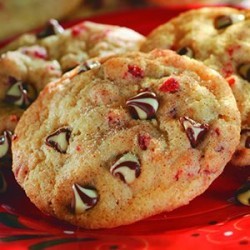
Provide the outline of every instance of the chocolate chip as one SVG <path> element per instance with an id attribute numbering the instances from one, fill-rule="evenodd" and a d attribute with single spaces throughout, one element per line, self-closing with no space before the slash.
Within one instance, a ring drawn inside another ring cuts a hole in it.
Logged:
<path id="1" fill-rule="evenodd" d="M 232 14 L 230 15 L 223 15 L 217 16 L 214 22 L 214 25 L 216 29 L 223 29 L 235 23 L 245 20 L 245 16 L 241 14 Z"/>
<path id="2" fill-rule="evenodd" d="M 244 63 L 240 65 L 239 65 L 237 69 L 238 74 L 244 79 L 248 81 L 249 83 L 250 81 L 250 63 Z"/>
<path id="3" fill-rule="evenodd" d="M 236 201 L 240 203 L 241 204 L 248 206 L 250 206 L 250 177 L 235 193 L 235 197 Z"/>
<path id="4" fill-rule="evenodd" d="M 159 106 L 159 102 L 158 101 L 155 93 L 148 91 L 144 91 L 133 97 L 129 99 L 126 103 L 133 118 L 135 119 L 139 119 L 143 120 L 150 119 L 154 118 Z"/>
<path id="5" fill-rule="evenodd" d="M 79 65 L 78 74 L 85 72 L 94 68 L 96 68 L 100 66 L 101 65 L 99 61 L 95 61 L 89 60 L 87 61 L 86 61 Z"/>
<path id="6" fill-rule="evenodd" d="M 39 39 L 47 37 L 53 35 L 59 34 L 64 32 L 64 28 L 59 24 L 57 20 L 53 19 L 49 20 L 47 24 L 44 28 L 43 30 L 36 34 L 36 37 Z"/>
<path id="7" fill-rule="evenodd" d="M 111 166 L 110 171 L 112 175 L 117 176 L 123 181 L 128 184 L 131 184 L 135 179 L 139 177 L 141 171 L 140 170 L 140 164 L 138 159 L 134 154 L 130 153 L 127 153 L 123 155 Z"/>
<path id="8" fill-rule="evenodd" d="M 47 145 L 51 147 L 60 153 L 65 154 L 67 150 L 69 143 L 69 139 L 71 135 L 71 132 L 69 128 L 64 127 L 57 130 L 53 133 L 47 137 L 45 142 L 46 144 Z"/>
<path id="9" fill-rule="evenodd" d="M 35 99 L 37 95 L 36 91 L 32 85 L 28 84 L 25 83 L 12 77 L 10 77 L 9 80 L 10 83 L 11 81 L 11 85 L 10 87 L 7 91 L 5 97 L 5 102 L 7 102 L 18 106 L 22 108 L 27 108 Z"/>
<path id="10" fill-rule="evenodd" d="M 5 157 L 10 151 L 11 145 L 11 141 L 12 133 L 10 132 L 11 131 L 5 130 L 1 136 L 0 134 L 0 159 Z"/>
<path id="11" fill-rule="evenodd" d="M 222 29 L 229 26 L 233 24 L 231 17 L 226 15 L 221 15 L 217 17 L 216 18 L 214 22 L 214 25 L 216 29 Z"/>
<path id="12" fill-rule="evenodd" d="M 203 124 L 196 122 L 188 117 L 184 116 L 179 119 L 184 129 L 192 147 L 195 148 L 201 141 L 202 140 L 209 129 L 209 125 L 207 124 Z"/>
<path id="13" fill-rule="evenodd" d="M 194 58 L 194 53 L 192 49 L 188 47 L 183 47 L 177 50 L 177 54 L 181 55 L 185 55 L 191 58 Z"/>
<path id="14" fill-rule="evenodd" d="M 99 199 L 99 196 L 97 191 L 95 188 L 88 186 L 82 186 L 76 183 L 72 185 L 72 187 L 74 195 L 72 200 L 71 207 L 76 214 L 79 214 L 95 206 L 97 203 Z"/>

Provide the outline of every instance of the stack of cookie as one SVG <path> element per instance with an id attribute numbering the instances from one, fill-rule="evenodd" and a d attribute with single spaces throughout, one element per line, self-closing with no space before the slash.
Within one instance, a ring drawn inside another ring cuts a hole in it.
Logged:
<path id="1" fill-rule="evenodd" d="M 182 21 L 191 28 L 184 34 L 185 25 L 175 24 L 182 16 L 169 22 L 170 29 L 157 28 L 145 41 L 143 37 L 133 31 L 116 27 L 114 31 L 110 25 L 105 31 L 105 25 L 100 26 L 99 33 L 93 35 L 90 31 L 96 24 L 86 22 L 70 29 L 40 40 L 38 36 L 30 35 L 28 51 L 33 51 L 34 45 L 46 50 L 49 60 L 56 60 L 62 73 L 79 64 L 60 78 L 46 85 L 35 100 L 24 113 L 17 124 L 12 140 L 13 172 L 17 181 L 22 187 L 30 199 L 41 211 L 84 228 L 109 228 L 131 223 L 164 211 L 169 211 L 189 203 L 193 199 L 204 192 L 221 173 L 234 154 L 239 143 L 241 127 L 249 123 L 240 118 L 240 111 L 244 119 L 248 105 L 237 103 L 228 82 L 234 81 L 244 87 L 248 72 L 247 63 L 243 61 L 237 69 L 241 74 L 226 79 L 218 72 L 205 65 L 213 65 L 212 58 L 220 57 L 226 38 L 215 39 L 215 32 L 222 35 L 223 31 L 216 25 L 227 27 L 227 19 L 231 20 L 232 26 L 244 21 L 247 13 L 225 8 L 215 13 L 215 9 L 206 9 L 196 10 L 196 17 L 210 22 L 212 27 L 208 33 L 203 33 L 209 45 L 204 46 L 204 38 L 198 39 L 196 34 L 203 34 L 194 21 Z M 24 103 L 29 105 L 35 98 L 32 90 L 30 95 L 27 94 L 29 89 L 23 84 L 24 80 L 12 75 L 7 78 L 9 86 L 5 88 L 5 101 L 10 100 L 15 104 Z M 18 48 L 15 53 L 28 49 L 19 47 L 25 40 L 12 43 L 9 48 Z M 183 37 L 188 40 L 191 35 L 191 44 L 179 44 Z M 25 90 L 26 96 L 16 97 L 17 90 Z M 230 10 L 235 15 L 233 20 L 229 19 Z M 196 60 L 178 54 L 186 54 L 200 60 Z M 213 50 L 221 42 L 221 49 Z M 6 143 L 10 136 L 5 131 Z M 142 43 L 141 52 L 137 51 Z M 55 75 L 45 74 L 48 78 Z M 107 38 L 113 33 L 112 39 Z M 176 49 L 178 53 L 170 50 Z M 214 15 L 214 21 L 210 19 Z"/>
<path id="2" fill-rule="evenodd" d="M 0 102 L 1 108 L 0 119 L 1 123 L 0 128 L 1 141 L 0 148 L 0 158 L 2 163 L 4 159 L 9 158 L 10 146 L 9 135 L 13 132 L 16 125 L 23 112 L 36 98 L 39 93 L 48 83 L 60 78 L 64 73 L 90 58 L 107 56 L 133 50 L 138 50 L 141 44 L 145 40 L 143 36 L 136 32 L 127 28 L 123 27 L 99 24 L 91 22 L 83 22 L 68 29 L 64 29 L 56 20 L 50 20 L 45 28 L 36 34 L 26 34 L 1 49 L 0 68 Z"/>

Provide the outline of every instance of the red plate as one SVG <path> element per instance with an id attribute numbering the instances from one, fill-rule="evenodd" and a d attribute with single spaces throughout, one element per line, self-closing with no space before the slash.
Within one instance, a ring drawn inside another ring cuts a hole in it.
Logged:
<path id="1" fill-rule="evenodd" d="M 205 193 L 195 199 L 188 205 L 169 213 L 164 213 L 130 225 L 108 230 L 86 230 L 77 228 L 45 215 L 38 211 L 29 201 L 22 190 L 16 184 L 9 168 L 1 168 L 8 184 L 7 192 L 0 194 L 0 249 L 55 249 L 85 249 L 115 250 L 126 249 L 170 249 L 177 250 L 181 249 L 192 250 L 198 247 L 204 250 L 211 249 L 250 249 L 250 211 L 249 207 L 237 204 L 233 200 L 234 191 L 242 185 L 250 174 L 250 168 L 237 169 L 231 166 L 227 166 L 224 172 L 210 187 Z M 126 11 L 93 17 L 88 19 L 95 22 L 125 26 L 129 27 L 145 35 L 153 29 L 176 15 L 181 11 L 156 8 L 149 8 Z M 77 20 L 64 24 L 68 27 L 82 20 Z"/>

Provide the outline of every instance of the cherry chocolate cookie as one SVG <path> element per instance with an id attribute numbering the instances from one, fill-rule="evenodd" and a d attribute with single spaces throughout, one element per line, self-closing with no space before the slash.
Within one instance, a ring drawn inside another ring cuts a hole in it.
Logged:
<path id="1" fill-rule="evenodd" d="M 233 94 L 224 78 L 201 63 L 167 50 L 155 50 L 149 53 L 133 52 L 108 58 L 99 64 L 84 66 L 84 70 L 75 71 L 75 75 L 47 85 L 33 104 L 29 107 L 21 118 L 15 130 L 15 139 L 12 144 L 13 154 L 13 171 L 16 179 L 32 202 L 42 211 L 84 228 L 109 228 L 131 223 L 164 211 L 169 211 L 186 204 L 206 190 L 209 186 L 221 173 L 238 145 L 240 136 L 240 115 Z"/>
<path id="2" fill-rule="evenodd" d="M 241 142 L 238 147 L 231 162 L 235 165 L 240 166 L 250 166 L 250 149 L 248 141 L 250 140 L 249 134 L 250 126 L 250 62 L 248 56 L 250 52 L 250 12 L 246 10 L 238 10 L 233 8 L 221 7 L 213 8 L 203 8 L 189 11 L 182 14 L 152 31 L 140 49 L 145 52 L 150 51 L 156 48 L 171 49 L 182 55 L 188 56 L 204 62 L 208 66 L 218 71 L 227 81 L 233 92 L 239 109 L 241 114 L 242 125 L 242 133 Z"/>
<path id="3" fill-rule="evenodd" d="M 11 138 L 16 125 L 25 109 L 34 101 L 41 89 L 49 82 L 61 77 L 62 74 L 60 66 L 55 60 L 51 61 L 47 60 L 47 53 L 45 49 L 39 46 L 33 46 L 29 47 L 22 47 L 15 51 L 12 51 L 2 54 L 0 58 L 0 164 L 4 163 L 6 158 L 10 159 L 11 157 L 10 147 L 11 143 Z"/>
<path id="4" fill-rule="evenodd" d="M 47 84 L 51 81 L 53 81 L 61 77 L 62 74 L 60 66 L 57 61 L 53 60 L 48 60 L 48 56 L 47 52 L 43 47 L 39 46 L 32 46 L 30 47 L 22 47 L 15 51 L 10 51 L 5 53 L 1 55 L 0 60 L 0 100 L 5 103 L 14 105 L 25 109 L 34 101 L 38 94 L 44 87 Z"/>
<path id="5" fill-rule="evenodd" d="M 48 52 L 49 58 L 58 60 L 64 72 L 73 68 L 82 62 L 90 58 L 106 56 L 131 51 L 139 50 L 140 46 L 145 39 L 143 36 L 135 31 L 128 28 L 112 25 L 101 24 L 93 22 L 85 21 L 71 27 L 72 28 L 65 29 L 55 20 L 50 20 L 48 24 L 41 31 L 36 34 L 25 34 L 1 50 L 3 51 L 10 50 L 14 50 L 21 46 L 39 45 L 45 48 Z"/>

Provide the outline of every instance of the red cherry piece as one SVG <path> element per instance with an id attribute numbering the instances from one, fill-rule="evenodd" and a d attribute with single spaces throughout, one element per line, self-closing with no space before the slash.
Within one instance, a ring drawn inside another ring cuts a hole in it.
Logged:
<path id="1" fill-rule="evenodd" d="M 164 92 L 168 92 L 172 93 L 177 92 L 180 88 L 180 86 L 178 82 L 175 78 L 170 78 L 166 80 L 159 88 L 160 91 Z"/>
<path id="2" fill-rule="evenodd" d="M 139 146 L 141 149 L 142 150 L 147 150 L 148 146 L 149 146 L 150 140 L 151 139 L 149 135 L 143 135 L 139 134 L 138 137 L 138 142 Z"/>
<path id="3" fill-rule="evenodd" d="M 138 78 L 143 78 L 144 76 L 144 72 L 139 66 L 135 65 L 128 65 L 128 73 L 129 73 L 135 77 Z"/>

